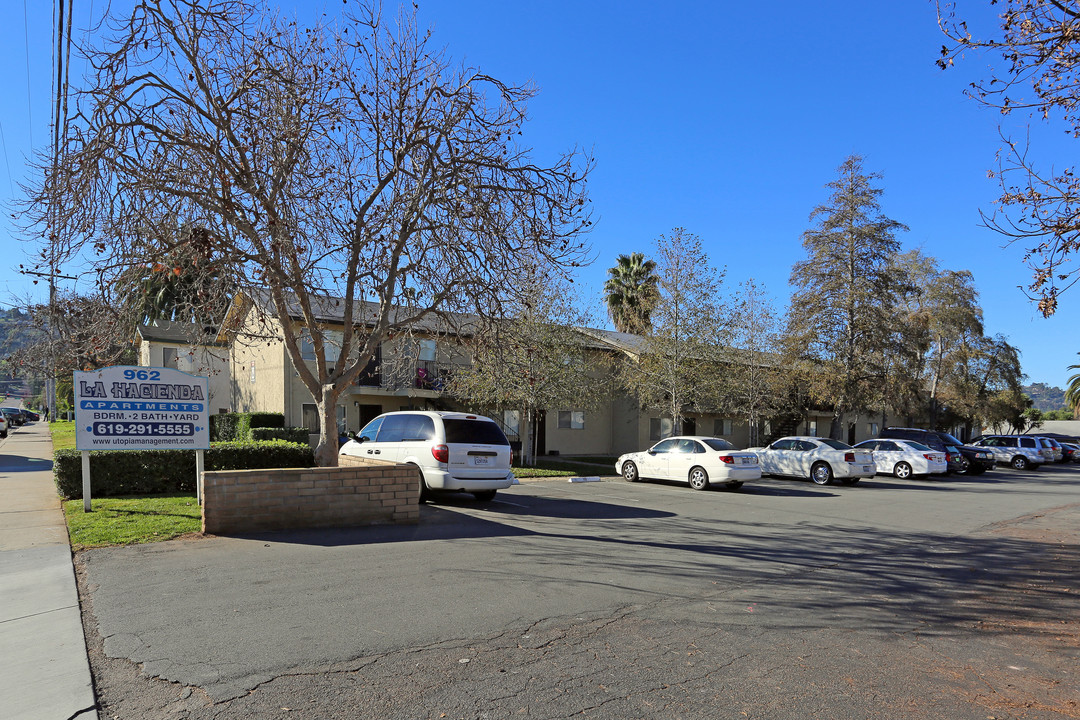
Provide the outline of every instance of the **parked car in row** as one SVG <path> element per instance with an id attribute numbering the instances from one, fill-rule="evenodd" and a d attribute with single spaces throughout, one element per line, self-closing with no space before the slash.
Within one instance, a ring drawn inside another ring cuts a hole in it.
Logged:
<path id="1" fill-rule="evenodd" d="M 372 420 L 358 433 L 349 434 L 350 440 L 340 448 L 339 454 L 413 465 L 420 471 L 421 501 L 433 490 L 470 492 L 478 501 L 491 501 L 498 490 L 510 487 L 514 481 L 511 465 L 511 450 L 509 442 L 498 424 L 489 418 L 468 413 L 441 411 L 397 411 L 383 414 Z"/>
<path id="2" fill-rule="evenodd" d="M 877 473 L 889 475 L 902 479 L 918 476 L 924 477 L 931 474 L 941 474 L 947 471 L 946 453 L 934 450 L 928 446 L 913 440 L 889 439 L 875 439 L 863 441 L 854 446 L 872 451 Z"/>
<path id="3" fill-rule="evenodd" d="M 758 456 L 762 474 L 812 479 L 815 484 L 826 485 L 836 478 L 845 484 L 854 485 L 862 478 L 874 476 L 877 472 L 872 452 L 867 449 L 853 447 L 841 441 L 825 438 L 802 436 L 780 438 L 765 448 L 753 450 Z"/>
<path id="4" fill-rule="evenodd" d="M 889 427 L 880 432 L 879 438 L 910 440 L 921 443 L 936 451 L 945 453 L 949 472 L 972 475 L 979 475 L 994 467 L 995 461 L 989 450 L 966 445 L 947 432 L 914 428 Z"/>
<path id="5" fill-rule="evenodd" d="M 1080 445 L 1070 442 L 1061 442 L 1065 456 L 1071 463 L 1080 463 Z"/>
<path id="6" fill-rule="evenodd" d="M 615 463 L 615 470 L 628 482 L 634 482 L 640 479 L 668 480 L 688 483 L 693 490 L 704 490 L 715 484 L 722 484 L 729 489 L 738 489 L 745 481 L 761 478 L 761 470 L 757 455 L 750 451 L 739 451 L 729 442 L 720 438 L 700 436 L 677 436 L 661 440 L 646 451 L 623 454 Z"/>
<path id="7" fill-rule="evenodd" d="M 9 428 L 23 425 L 26 421 L 21 412 L 18 408 L 8 407 L 0 407 L 0 412 L 5 418 L 8 424 Z"/>
<path id="8" fill-rule="evenodd" d="M 6 438 L 8 434 L 8 430 L 9 426 L 7 419 L 0 413 L 0 439 Z"/>
<path id="9" fill-rule="evenodd" d="M 1052 448 L 1053 454 L 1053 462 L 1058 463 L 1064 462 L 1064 450 L 1061 444 L 1056 439 L 1048 437 L 1042 437 L 1041 439 L 1047 443 Z"/>
<path id="10" fill-rule="evenodd" d="M 1042 464 L 1053 461 L 1053 450 L 1049 444 L 1041 442 L 1042 438 L 1030 436 L 1006 435 L 988 435 L 975 439 L 972 444 L 978 447 L 987 448 L 993 455 L 996 463 L 1008 465 L 1017 470 L 1038 469 Z"/>

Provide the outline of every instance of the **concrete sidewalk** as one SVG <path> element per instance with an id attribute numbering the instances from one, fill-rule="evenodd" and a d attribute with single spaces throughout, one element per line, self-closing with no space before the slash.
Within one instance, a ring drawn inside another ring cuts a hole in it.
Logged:
<path id="1" fill-rule="evenodd" d="M 65 523 L 52 476 L 52 443 L 45 420 L 11 429 L 6 440 L 0 440 L 0 700 L 1 716 L 15 720 L 96 720 L 98 715 L 83 633 L 78 597 Z"/>

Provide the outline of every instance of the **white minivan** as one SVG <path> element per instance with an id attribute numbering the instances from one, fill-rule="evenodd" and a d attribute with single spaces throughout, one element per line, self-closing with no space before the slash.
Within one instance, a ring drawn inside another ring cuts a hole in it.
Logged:
<path id="1" fill-rule="evenodd" d="M 383 414 L 375 418 L 340 448 L 341 454 L 415 465 L 420 470 L 421 500 L 425 499 L 431 490 L 471 492 L 478 501 L 489 501 L 495 497 L 497 490 L 510 487 L 514 481 L 511 465 L 511 446 L 499 425 L 489 418 L 473 414 L 443 411 L 397 411 Z"/>

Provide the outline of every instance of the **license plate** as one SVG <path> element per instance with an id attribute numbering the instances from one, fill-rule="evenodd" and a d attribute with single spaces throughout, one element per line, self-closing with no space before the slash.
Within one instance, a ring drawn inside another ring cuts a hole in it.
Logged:
<path id="1" fill-rule="evenodd" d="M 474 457 L 474 465 L 489 465 L 489 458 L 485 457 L 481 457 L 477 456 L 478 457 Z"/>
<path id="2" fill-rule="evenodd" d="M 866 465 L 862 467 L 864 472 L 869 472 L 872 470 L 872 466 Z"/>
<path id="3" fill-rule="evenodd" d="M 748 464 L 755 464 L 756 462 L 753 458 L 745 457 L 744 456 L 741 460 L 743 465 Z"/>

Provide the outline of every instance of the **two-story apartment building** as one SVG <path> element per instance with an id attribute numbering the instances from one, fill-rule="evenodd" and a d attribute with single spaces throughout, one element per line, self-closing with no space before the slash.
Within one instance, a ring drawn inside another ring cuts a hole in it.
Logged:
<path id="1" fill-rule="evenodd" d="M 134 341 L 138 352 L 140 365 L 171 368 L 208 378 L 208 408 L 210 413 L 226 412 L 233 405 L 231 368 L 229 363 L 230 349 L 228 344 L 217 340 L 216 328 L 201 328 L 193 324 L 160 320 L 150 324 L 142 324 L 137 327 Z"/>
<path id="2" fill-rule="evenodd" d="M 471 362 L 461 336 L 433 322 L 414 328 L 410 333 L 382 343 L 373 360 L 338 401 L 337 414 L 339 432 L 358 430 L 380 413 L 405 409 L 448 409 L 484 413 L 500 421 L 512 441 L 519 441 L 520 409 L 468 407 L 447 392 L 448 378 Z M 231 380 L 231 408 L 240 411 L 283 412 L 287 425 L 307 427 L 316 434 L 320 419 L 313 399 L 301 380 L 285 344 L 282 329 L 266 295 L 260 297 L 242 296 L 235 300 L 216 340 L 229 346 L 229 376 Z M 601 402 L 544 409 L 537 419 L 537 454 L 586 455 L 615 455 L 643 448 L 666 436 L 683 432 L 724 437 L 742 448 L 749 443 L 749 427 L 744 419 L 719 414 L 691 413 L 682 428 L 677 429 L 657 411 L 644 410 L 613 382 L 611 396 Z M 642 351 L 642 338 L 631 334 L 581 327 L 578 332 L 584 356 L 609 369 L 631 361 Z M 326 362 L 332 365 L 339 353 L 333 342 L 344 329 L 340 303 L 325 299 L 319 306 L 316 317 L 330 343 L 324 350 Z M 812 435 L 828 428 L 828 416 L 811 414 L 789 431 Z M 314 346 L 300 331 L 302 361 L 315 363 Z M 877 430 L 867 423 L 858 438 L 872 437 Z M 289 314 L 295 322 L 302 323 L 299 308 Z"/>

